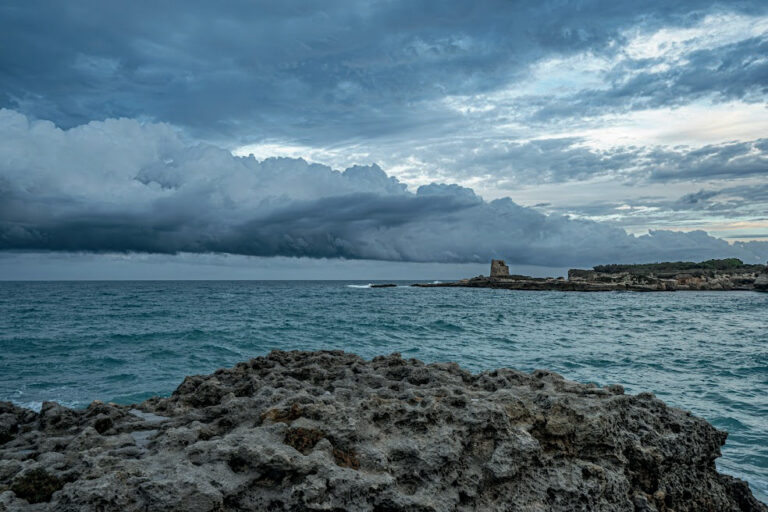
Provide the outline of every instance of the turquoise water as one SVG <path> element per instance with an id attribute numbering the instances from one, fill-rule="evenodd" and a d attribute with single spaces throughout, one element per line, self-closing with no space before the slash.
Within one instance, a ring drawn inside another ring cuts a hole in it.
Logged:
<path id="1" fill-rule="evenodd" d="M 524 292 L 482 289 L 361 288 L 350 282 L 0 282 L 0 398 L 36 408 L 45 399 L 80 407 L 95 399 L 125 403 L 136 402 L 156 394 L 169 394 L 188 374 L 205 373 L 275 349 L 344 349 L 367 357 L 397 351 L 429 362 L 451 360 L 475 371 L 506 366 L 528 371 L 538 368 L 552 369 L 575 381 L 623 384 L 629 392 L 651 391 L 670 404 L 690 410 L 730 433 L 719 468 L 747 480 L 762 501 L 768 499 L 768 294 L 744 292 L 681 292 L 669 294 Z"/>

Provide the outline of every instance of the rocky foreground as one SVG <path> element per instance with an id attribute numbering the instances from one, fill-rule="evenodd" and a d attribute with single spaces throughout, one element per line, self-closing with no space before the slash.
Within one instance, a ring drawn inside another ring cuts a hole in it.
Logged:
<path id="1" fill-rule="evenodd" d="M 546 370 L 527 374 L 505 368 L 474 375 L 452 363 L 426 364 L 394 354 L 368 361 L 344 352 L 275 352 L 206 376 L 187 377 L 170 398 L 154 398 L 133 407 L 95 402 L 82 411 L 45 402 L 40 414 L 0 402 L 0 510 L 256 511 L 441 511 L 462 510 L 519 511 L 768 511 L 767 507 L 755 500 L 745 482 L 716 472 L 715 463 L 727 434 L 685 411 L 671 408 L 649 394 L 625 395 L 621 386 L 599 387 L 574 383 Z"/>

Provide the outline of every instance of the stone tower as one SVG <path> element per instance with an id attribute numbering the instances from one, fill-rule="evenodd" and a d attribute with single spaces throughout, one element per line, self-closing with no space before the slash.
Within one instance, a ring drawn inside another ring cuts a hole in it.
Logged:
<path id="1" fill-rule="evenodd" d="M 509 277 L 509 267 L 505 264 L 504 260 L 492 260 L 491 265 L 490 276 L 491 278 L 500 277 Z"/>

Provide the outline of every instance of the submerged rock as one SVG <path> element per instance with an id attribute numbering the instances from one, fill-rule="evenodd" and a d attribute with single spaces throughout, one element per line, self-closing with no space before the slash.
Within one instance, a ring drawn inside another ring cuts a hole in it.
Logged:
<path id="1" fill-rule="evenodd" d="M 39 415 L 4 402 L 0 407 L 4 433 L 0 447 L 0 510 L 129 510 L 228 511 L 232 510 L 419 511 L 484 510 L 493 511 L 768 511 L 750 493 L 747 483 L 717 472 L 714 465 L 727 434 L 685 411 L 669 407 L 649 394 L 625 395 L 621 386 L 599 387 L 571 382 L 547 370 L 525 373 L 508 369 L 472 374 L 451 363 L 427 364 L 395 354 L 367 361 L 344 352 L 275 352 L 209 375 L 188 377 L 169 398 L 154 398 L 133 407 L 95 402 L 85 410 L 71 410 L 47 403 Z"/>

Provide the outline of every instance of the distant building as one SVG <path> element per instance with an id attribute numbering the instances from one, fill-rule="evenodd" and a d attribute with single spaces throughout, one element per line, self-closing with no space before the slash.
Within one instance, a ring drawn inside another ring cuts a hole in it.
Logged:
<path id="1" fill-rule="evenodd" d="M 492 260 L 491 264 L 490 277 L 510 277 L 509 269 L 504 260 Z"/>

